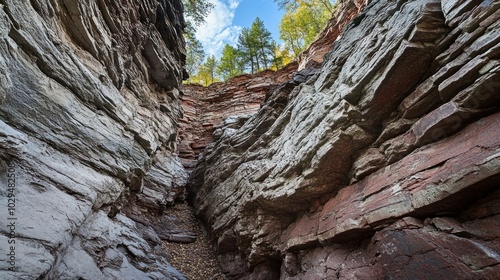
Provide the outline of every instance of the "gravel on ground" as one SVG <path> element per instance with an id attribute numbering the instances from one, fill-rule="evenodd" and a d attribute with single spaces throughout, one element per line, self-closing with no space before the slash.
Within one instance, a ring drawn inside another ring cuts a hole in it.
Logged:
<path id="1" fill-rule="evenodd" d="M 202 229 L 201 224 L 196 218 L 192 207 L 185 203 L 179 203 L 167 210 L 172 215 L 176 217 L 181 222 L 182 228 L 195 234 L 197 238 L 195 242 L 191 243 L 178 243 L 165 241 L 162 247 L 166 250 L 170 256 L 168 260 L 171 265 L 186 276 L 191 280 L 221 280 L 225 279 L 222 274 L 215 253 L 214 249 L 204 230 Z"/>

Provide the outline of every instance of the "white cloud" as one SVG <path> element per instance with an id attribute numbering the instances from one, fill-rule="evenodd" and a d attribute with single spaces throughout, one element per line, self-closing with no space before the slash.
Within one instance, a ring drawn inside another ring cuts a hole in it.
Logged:
<path id="1" fill-rule="evenodd" d="M 229 0 L 229 5 L 230 9 L 231 9 L 235 10 L 238 6 L 240 2 L 240 0 Z"/>
<path id="2" fill-rule="evenodd" d="M 196 37 L 202 44 L 205 50 L 208 55 L 216 55 L 218 58 L 225 44 L 235 45 L 239 34 L 242 28 L 238 26 L 231 25 L 234 17 L 234 13 L 240 2 L 240 0 L 210 0 L 214 5 L 204 24 L 197 29 L 196 33 Z"/>

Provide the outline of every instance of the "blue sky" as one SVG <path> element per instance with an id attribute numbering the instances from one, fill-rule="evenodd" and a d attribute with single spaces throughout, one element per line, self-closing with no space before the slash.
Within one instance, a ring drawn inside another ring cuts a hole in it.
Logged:
<path id="1" fill-rule="evenodd" d="M 278 25 L 283 15 L 284 11 L 278 9 L 277 4 L 272 0 L 210 0 L 214 6 L 207 18 L 205 24 L 199 27 L 196 33 L 196 37 L 203 45 L 205 50 L 208 55 L 215 55 L 218 59 L 223 48 L 226 43 L 231 45 L 236 46 L 239 33 L 243 27 L 250 27 L 256 17 L 260 17 L 263 21 L 267 29 L 271 32 L 274 39 L 280 44 Z"/>

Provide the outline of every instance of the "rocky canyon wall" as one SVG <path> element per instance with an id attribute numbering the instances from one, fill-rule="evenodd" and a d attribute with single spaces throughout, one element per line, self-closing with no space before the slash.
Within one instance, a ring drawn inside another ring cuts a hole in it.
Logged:
<path id="1" fill-rule="evenodd" d="M 194 168 L 199 156 L 206 148 L 210 150 L 212 145 L 223 133 L 222 127 L 226 127 L 223 132 L 228 133 L 232 132 L 231 127 L 238 127 L 252 115 L 256 113 L 268 94 L 287 83 L 289 88 L 301 83 L 317 73 L 325 55 L 334 43 L 342 34 L 344 27 L 365 7 L 365 0 L 342 0 L 337 3 L 337 8 L 324 29 L 317 38 L 300 56 L 297 61 L 289 64 L 277 71 L 266 70 L 255 74 L 246 74 L 232 78 L 225 82 L 214 83 L 207 87 L 194 84 L 183 85 L 182 106 L 185 114 L 181 121 L 179 136 L 179 153 L 184 166 L 189 171 Z"/>
<path id="2" fill-rule="evenodd" d="M 484 0 L 451 1 L 447 0 L 381 0 L 369 2 L 363 11 L 346 26 L 340 39 L 336 40 L 317 74 L 297 84 L 285 83 L 275 88 L 257 112 L 238 128 L 234 126 L 228 132 L 220 131 L 214 145 L 200 160 L 190 179 L 190 185 L 198 215 L 204 220 L 216 242 L 219 259 L 228 279 L 500 279 L 500 193 L 498 189 L 500 176 L 500 1 Z"/>
<path id="3" fill-rule="evenodd" d="M 265 100 L 266 94 L 286 81 L 293 80 L 294 74 L 297 69 L 297 63 L 293 62 L 278 71 L 267 70 L 254 74 L 247 74 L 231 78 L 226 82 L 214 83 L 207 87 L 194 84 L 182 85 L 182 106 L 185 115 L 180 120 L 179 143 L 179 155 L 184 166 L 188 170 L 192 170 L 195 166 L 199 156 L 214 140 L 214 132 L 216 138 L 220 137 L 222 132 L 221 127 L 239 126 L 260 108 L 261 103 Z M 299 75 L 311 75 L 312 71 L 304 71 Z M 299 80 L 301 76 L 294 75 Z"/>
<path id="4" fill-rule="evenodd" d="M 337 2 L 337 8 L 323 31 L 319 34 L 317 38 L 300 56 L 297 62 L 293 62 L 277 71 L 266 70 L 255 74 L 246 74 L 232 78 L 223 83 L 214 83 L 207 87 L 194 84 L 183 85 L 182 107 L 185 113 L 180 123 L 179 142 L 179 156 L 184 167 L 189 171 L 193 170 L 201 153 L 207 148 L 210 150 L 212 145 L 223 133 L 222 127 L 229 128 L 224 130 L 226 134 L 232 132 L 230 128 L 239 126 L 259 110 L 260 106 L 267 95 L 287 81 L 290 88 L 304 81 L 317 73 L 325 54 L 330 50 L 332 45 L 341 36 L 343 28 L 365 7 L 365 0 L 350 1 L 344 0 Z"/>
<path id="5" fill-rule="evenodd" d="M 64 0 L 0 0 L 0 206 L 1 279 L 182 279 L 186 278 L 167 263 L 165 253 L 156 245 L 176 233 L 173 220 L 161 214 L 165 207 L 181 196 L 187 176 L 176 155 L 177 120 L 182 116 L 179 87 L 182 78 L 185 53 L 182 35 L 184 27 L 181 0 L 68 1 Z"/>

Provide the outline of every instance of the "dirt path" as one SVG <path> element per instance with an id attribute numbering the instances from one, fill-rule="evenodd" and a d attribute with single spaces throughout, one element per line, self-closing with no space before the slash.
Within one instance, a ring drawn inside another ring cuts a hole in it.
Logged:
<path id="1" fill-rule="evenodd" d="M 213 249 L 208 239 L 202 230 L 198 220 L 195 218 L 193 209 L 186 203 L 177 204 L 168 210 L 169 214 L 175 216 L 182 224 L 183 228 L 199 236 L 194 243 L 189 243 L 185 244 L 181 243 L 167 242 L 163 242 L 163 248 L 167 250 L 170 256 L 169 263 L 175 268 L 185 275 L 191 280 L 224 280 Z"/>

